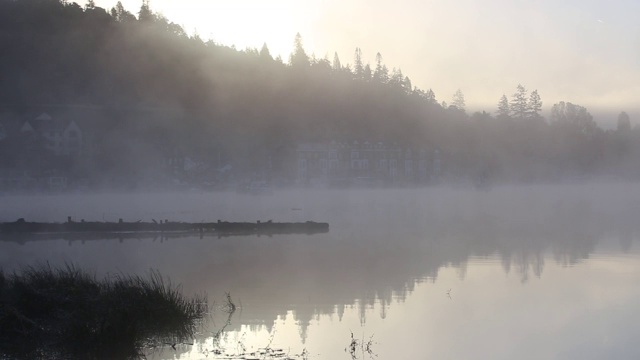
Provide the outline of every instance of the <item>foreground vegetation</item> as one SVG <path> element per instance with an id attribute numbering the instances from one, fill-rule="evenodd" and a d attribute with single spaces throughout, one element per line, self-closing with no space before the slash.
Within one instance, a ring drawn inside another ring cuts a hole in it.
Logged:
<path id="1" fill-rule="evenodd" d="M 206 299 L 199 297 L 188 299 L 183 296 L 180 289 L 165 281 L 159 273 L 153 271 L 146 277 L 118 275 L 99 280 L 94 276 L 72 266 L 56 270 L 49 266 L 24 268 L 20 273 L 6 274 L 0 271 L 0 357 L 41 358 L 126 359 L 142 358 L 144 349 L 165 344 L 175 344 L 192 338 L 199 321 L 209 311 Z"/>

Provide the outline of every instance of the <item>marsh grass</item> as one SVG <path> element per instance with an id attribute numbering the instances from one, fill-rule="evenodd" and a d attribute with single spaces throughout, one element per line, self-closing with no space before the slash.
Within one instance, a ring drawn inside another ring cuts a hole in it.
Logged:
<path id="1" fill-rule="evenodd" d="M 57 269 L 47 266 L 27 267 L 18 273 L 8 274 L 0 271 L 0 355 L 39 358 L 46 354 L 45 358 L 126 359 L 142 358 L 144 349 L 158 346 L 168 342 L 174 344 L 192 338 L 199 322 L 209 309 L 205 297 L 185 298 L 179 286 L 174 286 L 157 272 L 151 272 L 147 277 L 118 275 L 99 280 L 95 276 L 70 265 Z"/>
<path id="2" fill-rule="evenodd" d="M 365 343 L 364 336 L 360 339 L 355 338 L 353 332 L 351 332 L 351 339 L 349 345 L 345 348 L 345 352 L 348 352 L 351 356 L 352 360 L 358 359 L 361 354 L 363 359 L 366 353 L 370 359 L 376 358 L 377 354 L 373 350 L 373 346 L 375 343 L 373 339 L 373 334 Z"/>

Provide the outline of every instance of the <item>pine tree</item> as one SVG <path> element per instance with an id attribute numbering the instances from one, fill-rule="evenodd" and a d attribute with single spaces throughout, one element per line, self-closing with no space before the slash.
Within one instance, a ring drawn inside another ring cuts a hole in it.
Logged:
<path id="1" fill-rule="evenodd" d="M 433 104 L 437 104 L 437 102 L 435 94 L 433 90 L 432 89 L 428 89 L 425 94 L 425 99 L 428 103 Z"/>
<path id="2" fill-rule="evenodd" d="M 273 59 L 268 48 L 266 43 L 264 43 L 259 53 L 261 58 L 265 60 L 273 60 Z"/>
<path id="3" fill-rule="evenodd" d="M 294 49 L 292 54 L 290 58 L 290 63 L 292 67 L 305 68 L 309 67 L 310 64 L 308 55 L 306 53 L 303 47 L 302 38 L 300 34 L 301 33 L 297 33 L 294 40 Z"/>
<path id="4" fill-rule="evenodd" d="M 503 94 L 499 101 L 498 106 L 497 114 L 498 118 L 508 118 L 510 114 L 510 108 L 509 103 L 507 97 Z"/>
<path id="5" fill-rule="evenodd" d="M 529 108 L 527 98 L 527 91 L 525 87 L 520 84 L 518 84 L 516 91 L 512 96 L 510 107 L 512 117 L 519 120 L 523 120 L 528 116 Z"/>
<path id="6" fill-rule="evenodd" d="M 363 73 L 363 79 L 367 81 L 370 81 L 372 78 L 372 71 L 370 65 L 367 63 L 364 68 Z"/>
<path id="7" fill-rule="evenodd" d="M 401 69 L 397 68 L 399 69 L 394 68 L 390 79 L 389 84 L 396 86 L 402 87 L 403 85 L 404 77 L 402 73 Z"/>
<path id="8" fill-rule="evenodd" d="M 332 67 L 331 63 L 328 58 L 328 54 L 325 54 L 325 55 L 322 59 L 318 59 L 315 65 L 320 69 L 325 70 L 329 73 L 332 69 Z"/>
<path id="9" fill-rule="evenodd" d="M 149 1 L 150 0 L 143 0 L 142 3 L 141 7 L 138 14 L 138 19 L 141 21 L 146 22 L 150 22 L 154 20 L 154 16 L 153 13 L 150 8 Z"/>
<path id="10" fill-rule="evenodd" d="M 354 72 L 355 78 L 359 79 L 363 79 L 364 77 L 364 68 L 362 60 L 362 54 L 361 49 L 357 47 L 355 51 L 354 58 Z"/>
<path id="11" fill-rule="evenodd" d="M 334 57 L 332 65 L 332 69 L 335 71 L 341 71 L 342 69 L 341 63 L 338 55 L 336 51 L 334 54 Z"/>
<path id="12" fill-rule="evenodd" d="M 373 75 L 373 79 L 376 81 L 383 83 L 388 83 L 389 79 L 389 75 L 388 68 L 383 63 L 383 59 L 379 51 L 376 55 L 376 66 Z"/>
<path id="13" fill-rule="evenodd" d="M 405 76 L 403 82 L 403 88 L 407 94 L 410 94 L 413 90 L 412 83 L 409 77 L 407 76 Z"/>
<path id="14" fill-rule="evenodd" d="M 465 101 L 464 96 L 461 90 L 459 89 L 454 93 L 453 98 L 452 105 L 460 110 L 464 111 L 465 109 Z"/>
<path id="15" fill-rule="evenodd" d="M 537 90 L 533 90 L 535 91 L 532 91 L 529 98 L 528 107 L 528 116 L 531 120 L 532 119 L 536 120 L 541 118 L 540 112 L 542 111 L 542 102 Z"/>
<path id="16" fill-rule="evenodd" d="M 136 20 L 135 16 L 131 13 L 126 10 L 121 2 L 122 1 L 118 1 L 115 7 L 111 9 L 111 14 L 117 21 L 122 22 L 132 22 Z"/>

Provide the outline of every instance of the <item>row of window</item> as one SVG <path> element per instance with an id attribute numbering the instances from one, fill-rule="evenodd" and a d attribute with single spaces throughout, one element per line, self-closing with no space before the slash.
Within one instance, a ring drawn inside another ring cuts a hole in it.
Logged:
<path id="1" fill-rule="evenodd" d="M 50 148 L 62 147 L 63 145 L 63 141 L 59 140 L 52 140 L 50 139 L 46 141 L 46 146 Z M 77 140 L 67 140 L 64 144 L 69 148 L 79 148 L 81 143 Z"/>
<path id="2" fill-rule="evenodd" d="M 377 170 L 398 169 L 398 163 L 396 159 L 380 159 L 377 163 Z M 339 163 L 337 159 L 333 159 L 329 160 L 325 159 L 320 159 L 318 163 L 321 170 L 337 170 L 339 167 Z M 352 159 L 350 163 L 350 169 L 361 170 L 369 170 L 370 163 L 368 159 Z M 405 172 L 413 172 L 414 160 L 405 160 L 404 165 Z M 302 170 L 306 170 L 309 165 L 307 159 L 299 159 L 299 168 Z M 426 167 L 423 161 L 418 163 L 421 169 Z"/>
<path id="3" fill-rule="evenodd" d="M 63 136 L 62 132 L 44 132 L 42 133 L 45 137 L 52 138 L 59 138 Z M 74 130 L 70 130 L 67 134 L 66 138 L 72 138 L 74 139 L 79 137 L 79 136 L 78 132 Z"/>
<path id="4" fill-rule="evenodd" d="M 367 159 L 384 157 L 387 158 L 402 158 L 402 152 L 400 151 L 367 152 L 350 151 L 349 157 L 352 159 L 358 159 L 363 158 Z M 322 151 L 323 152 L 300 152 L 299 155 L 300 158 L 311 159 L 344 159 L 346 154 L 341 154 L 335 151 L 330 151 L 326 152 Z M 411 159 L 413 154 L 409 151 L 406 151 L 404 157 L 407 159 Z M 424 153 L 420 155 L 423 157 Z"/>

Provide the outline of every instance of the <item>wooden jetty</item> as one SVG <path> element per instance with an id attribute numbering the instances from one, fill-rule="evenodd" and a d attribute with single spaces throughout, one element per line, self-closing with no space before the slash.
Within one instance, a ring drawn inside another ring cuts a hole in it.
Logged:
<path id="1" fill-rule="evenodd" d="M 8 222 L 0 223 L 0 234 L 100 234 L 171 233 L 210 233 L 222 235 L 281 234 L 304 234 L 325 233 L 329 231 L 329 224 L 321 222 L 274 222 L 270 221 L 262 222 L 230 222 L 224 221 L 195 223 L 185 222 L 175 222 L 166 220 L 147 222 L 140 221 L 132 222 L 126 222 L 121 219 L 117 222 L 73 221 L 70 216 L 66 222 L 62 223 L 29 222 L 21 218 L 14 222 Z"/>

